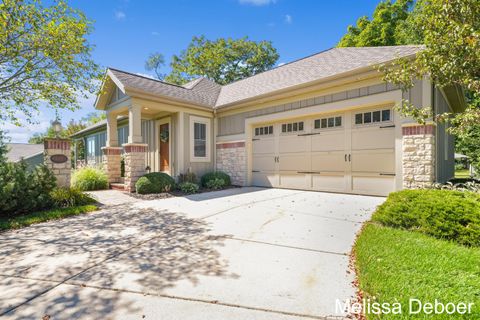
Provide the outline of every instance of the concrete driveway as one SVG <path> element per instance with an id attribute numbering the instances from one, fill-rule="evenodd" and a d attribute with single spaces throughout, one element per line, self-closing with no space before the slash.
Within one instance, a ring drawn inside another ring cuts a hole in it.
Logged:
<path id="1" fill-rule="evenodd" d="M 0 234 L 0 316 L 13 319 L 40 319 L 45 315 L 51 316 L 50 320 L 65 319 L 297 319 L 341 316 L 335 309 L 336 299 L 344 300 L 354 296 L 353 276 L 348 270 L 348 254 L 361 224 L 385 198 L 289 190 L 250 188 L 239 188 L 191 196 L 148 201 L 135 201 L 105 208 L 92 214 L 37 225 L 17 231 Z"/>

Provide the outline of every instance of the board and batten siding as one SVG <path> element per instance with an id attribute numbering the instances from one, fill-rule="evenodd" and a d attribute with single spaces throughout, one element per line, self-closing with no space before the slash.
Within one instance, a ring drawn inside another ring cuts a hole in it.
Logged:
<path id="1" fill-rule="evenodd" d="M 301 100 L 290 103 L 283 104 L 225 116 L 218 117 L 217 136 L 226 136 L 240 134 L 244 134 L 245 124 L 245 119 L 253 117 L 276 113 L 318 105 L 361 97 L 400 89 L 395 85 L 387 83 L 372 85 L 321 96 Z M 418 80 L 413 88 L 404 93 L 403 98 L 408 100 L 416 105 L 421 105 L 422 97 L 422 80 Z"/>
<path id="2" fill-rule="evenodd" d="M 443 183 L 454 177 L 454 161 L 455 163 L 454 154 L 454 137 L 448 133 L 446 123 L 438 122 L 436 129 L 436 181 L 442 183 Z M 447 101 L 442 93 L 439 89 L 434 89 L 433 101 L 435 114 L 441 114 L 447 112 L 453 112 L 449 106 Z"/>

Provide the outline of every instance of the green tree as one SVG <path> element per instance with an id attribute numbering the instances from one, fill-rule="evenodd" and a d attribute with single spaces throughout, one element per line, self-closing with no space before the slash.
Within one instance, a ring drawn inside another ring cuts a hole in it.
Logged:
<path id="1" fill-rule="evenodd" d="M 156 52 L 158 53 L 154 53 L 149 56 L 145 63 L 145 69 L 148 71 L 154 71 L 156 75 L 156 77 L 160 80 L 162 80 L 165 76 L 160 70 L 163 65 L 164 67 L 165 61 L 164 56 L 160 53 Z"/>
<path id="2" fill-rule="evenodd" d="M 34 121 L 33 114 L 37 111 L 41 101 L 45 101 L 49 108 L 58 109 L 74 109 L 79 107 L 78 102 L 80 98 L 87 98 L 88 94 L 96 93 L 98 79 L 102 78 L 99 67 L 91 58 L 92 47 L 86 37 L 92 32 L 92 24 L 81 11 L 70 8 L 64 0 L 54 1 L 50 7 L 43 6 L 40 0 L 3 0 L 0 4 L 0 102 L 2 109 L 0 120 L 7 121 L 19 124 L 18 116 L 19 112 L 24 114 L 28 122 Z"/>
<path id="3" fill-rule="evenodd" d="M 165 80 L 172 83 L 182 84 L 198 77 L 206 77 L 222 85 L 237 81 L 264 71 L 268 70 L 274 66 L 279 57 L 277 51 L 272 45 L 271 41 L 262 41 L 258 42 L 250 40 L 246 37 L 238 39 L 224 38 L 220 38 L 214 41 L 208 40 L 203 36 L 198 37 L 194 37 L 186 50 L 179 55 L 174 55 L 170 65 L 172 69 L 171 73 L 165 77 Z"/>
<path id="4" fill-rule="evenodd" d="M 348 26 L 347 32 L 338 43 L 337 47 L 353 47 L 376 46 L 388 46 L 408 44 L 417 44 L 422 42 L 421 34 L 404 31 L 407 29 L 413 31 L 416 24 L 414 24 L 417 11 L 413 10 L 414 17 L 410 18 L 413 15 L 411 10 L 414 2 L 413 0 L 398 0 L 394 2 L 387 0 L 379 3 L 373 13 L 371 21 L 366 15 L 359 18 L 355 26 L 352 25 Z M 415 33 L 418 37 L 413 36 Z"/>
<path id="5" fill-rule="evenodd" d="M 7 158 L 8 148 L 7 144 L 8 140 L 3 131 L 0 130 L 0 165 L 6 163 Z"/>

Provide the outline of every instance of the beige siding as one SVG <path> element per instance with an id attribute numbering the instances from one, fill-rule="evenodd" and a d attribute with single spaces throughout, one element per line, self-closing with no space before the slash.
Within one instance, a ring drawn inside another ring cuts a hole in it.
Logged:
<path id="1" fill-rule="evenodd" d="M 146 166 L 150 167 L 150 171 L 153 172 L 159 171 L 159 168 L 157 168 L 156 153 L 156 147 L 158 142 L 157 140 L 156 133 L 155 120 L 142 120 L 141 128 L 143 143 L 148 144 L 148 147 L 146 157 Z"/>
<path id="2" fill-rule="evenodd" d="M 214 163 L 215 151 L 214 138 L 213 133 L 214 135 L 213 124 L 214 126 L 213 118 L 211 118 L 211 127 L 209 139 L 210 141 L 210 162 L 190 162 L 190 154 L 191 146 L 192 142 L 190 138 L 190 120 L 191 114 L 185 113 L 184 116 L 184 146 L 184 167 L 185 172 L 190 168 L 197 176 L 199 178 L 206 173 L 214 170 Z"/>
<path id="3" fill-rule="evenodd" d="M 382 83 L 380 84 L 372 85 L 368 86 L 336 93 L 302 100 L 270 107 L 221 117 L 218 118 L 218 136 L 224 136 L 244 133 L 244 129 L 245 119 L 262 115 L 277 113 L 295 109 L 303 108 L 307 107 L 355 98 L 381 93 L 399 89 L 399 87 L 391 84 Z M 420 92 L 420 102 L 421 100 L 421 82 L 419 82 Z M 417 92 L 415 91 L 414 97 L 417 102 Z"/>
<path id="4" fill-rule="evenodd" d="M 447 132 L 446 123 L 437 123 L 436 140 L 436 155 L 437 161 L 436 176 L 436 180 L 443 183 L 454 177 L 454 137 Z M 446 112 L 451 112 L 450 108 L 442 93 L 441 93 L 439 89 L 435 89 L 434 94 L 434 102 L 435 114 L 440 114 Z"/>

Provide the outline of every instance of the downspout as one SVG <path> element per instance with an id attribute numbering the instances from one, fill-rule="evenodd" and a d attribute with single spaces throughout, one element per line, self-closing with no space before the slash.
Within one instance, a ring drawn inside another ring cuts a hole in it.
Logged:
<path id="1" fill-rule="evenodd" d="M 439 177 L 440 164 L 439 166 L 440 161 L 439 152 L 438 153 L 439 147 L 439 129 L 438 125 L 435 125 L 435 174 L 435 179 L 434 177 L 435 182 L 439 182 L 438 175 Z M 435 86 L 432 82 L 431 92 L 432 96 L 432 111 L 434 118 L 436 117 L 437 113 L 437 104 L 435 90 Z"/>
<path id="2" fill-rule="evenodd" d="M 213 125 L 214 126 L 213 133 L 214 137 L 213 138 L 213 158 L 214 170 L 212 171 L 216 171 L 217 167 L 216 165 L 217 161 L 217 147 L 216 149 L 217 141 L 217 118 L 216 109 L 213 109 L 213 116 L 214 114 Z"/>

